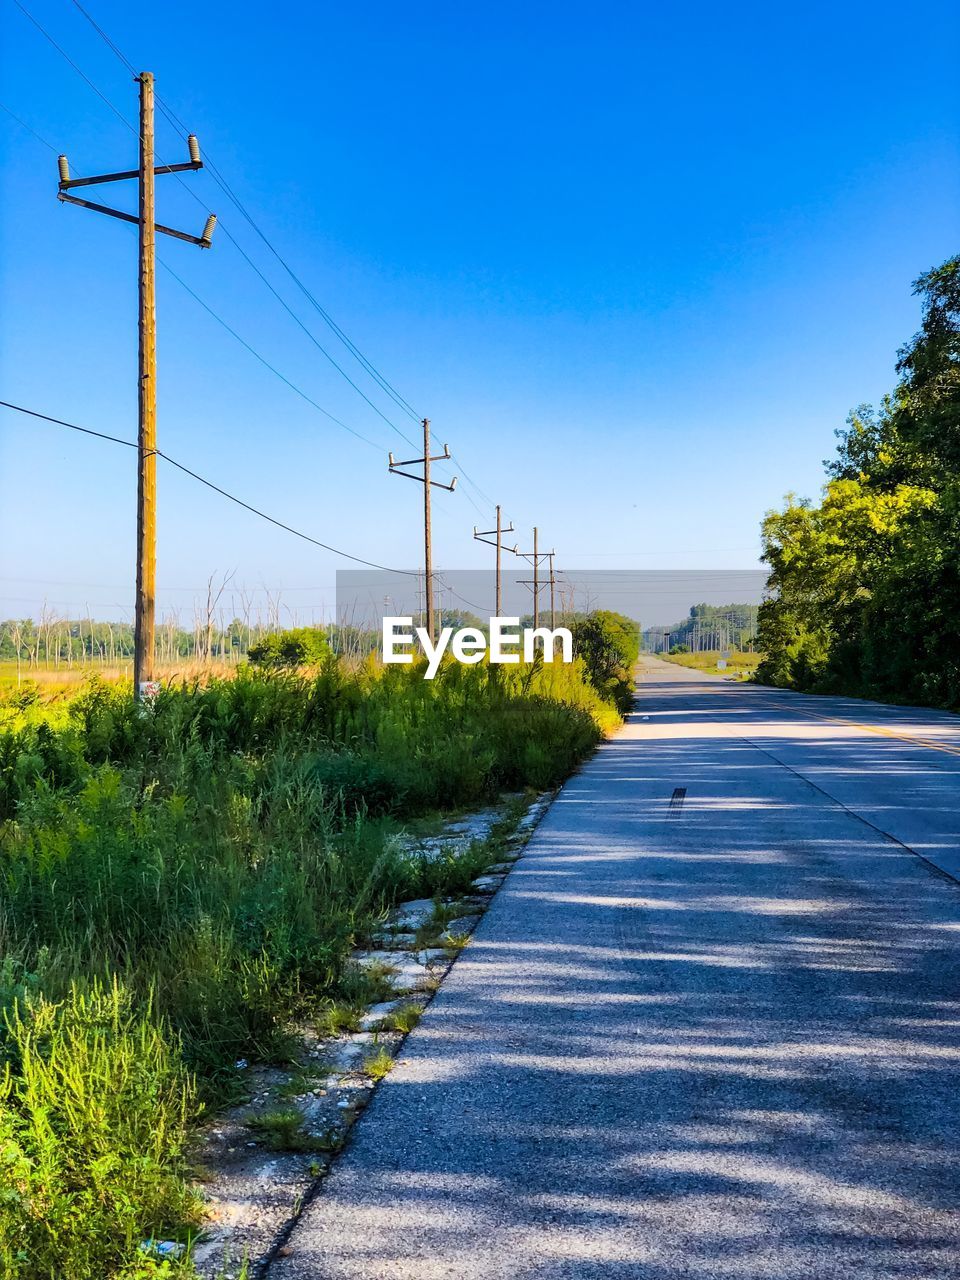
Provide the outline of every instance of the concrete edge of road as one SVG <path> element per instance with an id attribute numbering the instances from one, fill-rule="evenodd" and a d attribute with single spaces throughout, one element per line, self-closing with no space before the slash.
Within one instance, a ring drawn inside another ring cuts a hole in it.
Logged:
<path id="1" fill-rule="evenodd" d="M 193 1254 L 198 1273 L 205 1280 L 219 1280 L 234 1273 L 242 1265 L 233 1252 L 240 1247 L 250 1280 L 266 1280 L 274 1264 L 285 1258 L 287 1245 L 309 1207 L 320 1199 L 330 1176 L 349 1149 L 356 1128 L 383 1079 L 368 1079 L 361 1082 L 355 1070 L 346 1072 L 343 1083 L 352 1082 L 353 1103 L 340 1113 L 344 1128 L 337 1147 L 311 1163 L 315 1168 L 303 1172 L 304 1157 L 299 1158 L 299 1171 L 294 1181 L 279 1176 L 284 1153 L 261 1151 L 263 1174 L 245 1178 L 233 1188 L 239 1200 L 255 1213 L 251 1224 L 240 1233 L 231 1225 L 220 1231 L 213 1229 L 199 1240 Z M 535 797 L 518 821 L 497 864 L 505 869 L 479 877 L 473 894 L 467 896 L 476 917 L 468 932 L 472 934 L 499 893 L 562 788 L 556 787 Z M 469 944 L 431 970 L 434 978 L 430 985 L 400 993 L 395 1003 L 417 1003 L 425 1014 Z M 380 1042 L 395 1064 L 410 1035 L 416 1035 L 416 1027 L 406 1033 L 387 1036 Z M 345 1036 L 347 1040 L 369 1039 L 369 1030 Z M 369 1054 L 370 1047 L 365 1040 L 361 1048 Z"/>

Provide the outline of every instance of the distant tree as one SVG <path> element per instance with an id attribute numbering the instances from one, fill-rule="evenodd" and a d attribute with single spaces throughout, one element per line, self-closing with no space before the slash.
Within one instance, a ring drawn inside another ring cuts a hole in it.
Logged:
<path id="1" fill-rule="evenodd" d="M 292 630 L 268 633 L 247 651 L 250 662 L 261 667 L 278 668 L 291 668 L 318 664 L 331 652 L 325 631 L 317 628 L 297 628 Z"/>

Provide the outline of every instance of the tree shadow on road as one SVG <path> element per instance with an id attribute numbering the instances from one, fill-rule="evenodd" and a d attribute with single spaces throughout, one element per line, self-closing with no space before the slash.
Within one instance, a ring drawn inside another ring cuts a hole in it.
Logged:
<path id="1" fill-rule="evenodd" d="M 766 756 L 765 712 L 719 691 L 711 725 L 679 732 L 689 689 L 657 688 L 665 735 L 627 733 L 608 744 L 564 790 L 362 1120 L 345 1155 L 270 1276 L 278 1280 L 433 1280 L 440 1277 L 644 1280 L 912 1280 L 960 1275 L 960 985 L 960 888 Z M 905 769 L 925 780 L 924 765 L 888 739 L 866 744 L 827 731 L 816 742 L 824 768 L 889 775 L 889 804 L 898 805 Z M 779 728 L 775 740 L 802 752 L 806 738 Z"/>

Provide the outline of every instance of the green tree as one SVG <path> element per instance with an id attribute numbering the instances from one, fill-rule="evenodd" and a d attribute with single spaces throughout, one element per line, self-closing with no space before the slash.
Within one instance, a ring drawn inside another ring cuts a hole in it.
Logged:
<path id="1" fill-rule="evenodd" d="M 297 628 L 292 630 L 270 633 L 264 636 L 254 645 L 250 647 L 248 657 L 254 665 L 271 668 L 292 668 L 319 664 L 331 651 L 325 631 L 317 628 Z"/>
<path id="2" fill-rule="evenodd" d="M 763 525 L 764 558 L 770 565 L 769 598 L 759 609 L 759 642 L 766 655 L 758 671 L 758 680 L 808 689 L 832 689 L 955 706 L 960 702 L 960 260 L 957 256 L 921 277 L 913 287 L 924 305 L 921 329 L 898 354 L 898 386 L 876 411 L 864 405 L 852 412 L 840 437 L 837 458 L 826 466 L 829 478 L 819 506 L 789 496 L 782 511 L 768 513 Z"/>
<path id="3" fill-rule="evenodd" d="M 623 615 L 610 611 L 595 611 L 587 615 L 575 618 L 570 624 L 575 656 L 582 659 L 588 679 L 601 696 L 612 700 L 623 714 L 631 705 L 633 694 L 631 670 L 639 655 L 640 633 L 639 625 Z"/>

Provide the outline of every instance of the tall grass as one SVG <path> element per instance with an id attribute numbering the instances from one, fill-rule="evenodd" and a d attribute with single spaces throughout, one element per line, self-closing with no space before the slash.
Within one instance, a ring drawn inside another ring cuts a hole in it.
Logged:
<path id="1" fill-rule="evenodd" d="M 252 673 L 164 687 L 150 707 L 135 706 L 128 687 L 92 680 L 74 700 L 49 706 L 22 692 L 0 706 L 0 1035 L 0 1280 L 70 1275 L 72 1280 L 148 1274 L 155 1263 L 135 1248 L 141 1238 L 186 1227 L 196 1209 L 181 1180 L 184 1134 L 201 1097 L 215 1098 L 235 1080 L 235 1059 L 272 1059 L 289 1052 L 289 1023 L 349 982 L 348 956 L 356 941 L 394 901 L 464 888 L 479 867 L 476 855 L 412 857 L 397 836 L 404 820 L 438 809 L 480 803 L 507 789 L 546 788 L 562 780 L 617 718 L 575 666 L 444 667 L 434 681 L 422 681 L 417 670 L 369 666 L 350 672 L 331 659 L 313 675 Z"/>
<path id="2" fill-rule="evenodd" d="M 179 1058 L 176 1041 L 152 1015 L 149 1000 L 138 1010 L 117 981 L 108 987 L 94 981 L 87 993 L 74 988 L 62 1004 L 38 996 L 6 1012 L 5 1060 L 0 1077 L 0 1277 L 137 1277 L 160 1274 L 141 1248 L 143 1240 L 181 1230 L 198 1220 L 200 1204 L 182 1179 L 188 1122 L 195 1109 L 195 1089 Z"/>

